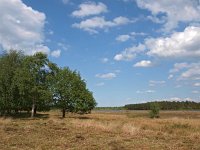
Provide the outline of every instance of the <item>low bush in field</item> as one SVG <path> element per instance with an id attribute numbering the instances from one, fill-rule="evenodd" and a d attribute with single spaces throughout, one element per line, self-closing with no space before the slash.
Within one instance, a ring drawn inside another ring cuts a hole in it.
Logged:
<path id="1" fill-rule="evenodd" d="M 160 109 L 158 104 L 156 103 L 152 103 L 150 106 L 150 114 L 149 112 L 150 118 L 159 118 L 160 117 L 159 113 Z"/>

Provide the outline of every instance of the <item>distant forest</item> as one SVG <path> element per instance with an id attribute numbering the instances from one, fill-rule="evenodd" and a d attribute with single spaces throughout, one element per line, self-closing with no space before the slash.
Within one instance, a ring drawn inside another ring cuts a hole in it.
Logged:
<path id="1" fill-rule="evenodd" d="M 128 104 L 124 106 L 126 108 L 124 109 L 131 110 L 149 110 L 152 103 L 157 103 L 159 106 L 160 110 L 200 110 L 200 103 L 195 102 L 191 101 L 179 101 L 181 102 L 177 101 L 158 101 L 154 102 L 150 102 L 137 104 Z"/>

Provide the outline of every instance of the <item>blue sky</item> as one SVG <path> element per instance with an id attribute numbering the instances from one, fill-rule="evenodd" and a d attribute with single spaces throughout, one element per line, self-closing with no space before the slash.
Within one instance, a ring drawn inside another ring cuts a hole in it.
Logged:
<path id="1" fill-rule="evenodd" d="M 119 106 L 131 103 L 137 103 L 155 100 L 191 100 L 200 101 L 200 17 L 200 2 L 196 0 L 138 0 L 54 0 L 42 1 L 38 0 L 0 0 L 0 51 L 4 50 L 15 49 L 23 50 L 28 56 L 38 51 L 48 54 L 48 58 L 62 67 L 67 66 L 74 70 L 78 70 L 87 82 L 88 88 L 92 91 L 99 106 Z"/>

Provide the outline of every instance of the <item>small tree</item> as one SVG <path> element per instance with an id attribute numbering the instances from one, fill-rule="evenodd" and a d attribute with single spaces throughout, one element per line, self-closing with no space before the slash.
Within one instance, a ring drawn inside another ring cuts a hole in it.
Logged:
<path id="1" fill-rule="evenodd" d="M 160 109 L 158 103 L 154 102 L 155 103 L 151 103 L 150 106 L 150 111 L 149 115 L 150 113 L 150 118 L 159 118 L 160 116 L 159 115 L 159 111 Z"/>

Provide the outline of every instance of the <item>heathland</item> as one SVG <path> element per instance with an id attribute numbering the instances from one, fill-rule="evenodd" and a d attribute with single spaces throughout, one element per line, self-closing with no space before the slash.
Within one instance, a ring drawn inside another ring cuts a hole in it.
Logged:
<path id="1" fill-rule="evenodd" d="M 200 150 L 200 111 L 160 111 L 160 118 L 150 120 L 148 111 L 94 111 L 90 114 L 81 115 L 68 113 L 64 119 L 60 117 L 60 109 L 48 112 L 40 113 L 34 118 L 29 118 L 30 115 L 22 114 L 9 117 L 0 117 L 0 149 L 4 150 L 15 149 L 35 149 L 48 150 L 52 149 L 61 150 L 71 149 L 75 150 L 94 149 L 103 149 L 107 150 L 111 149 L 116 150 L 125 150 L 140 149 L 144 150 L 148 149 L 159 150 L 163 149 L 170 150 L 187 150 L 191 149 L 196 150 Z"/>

